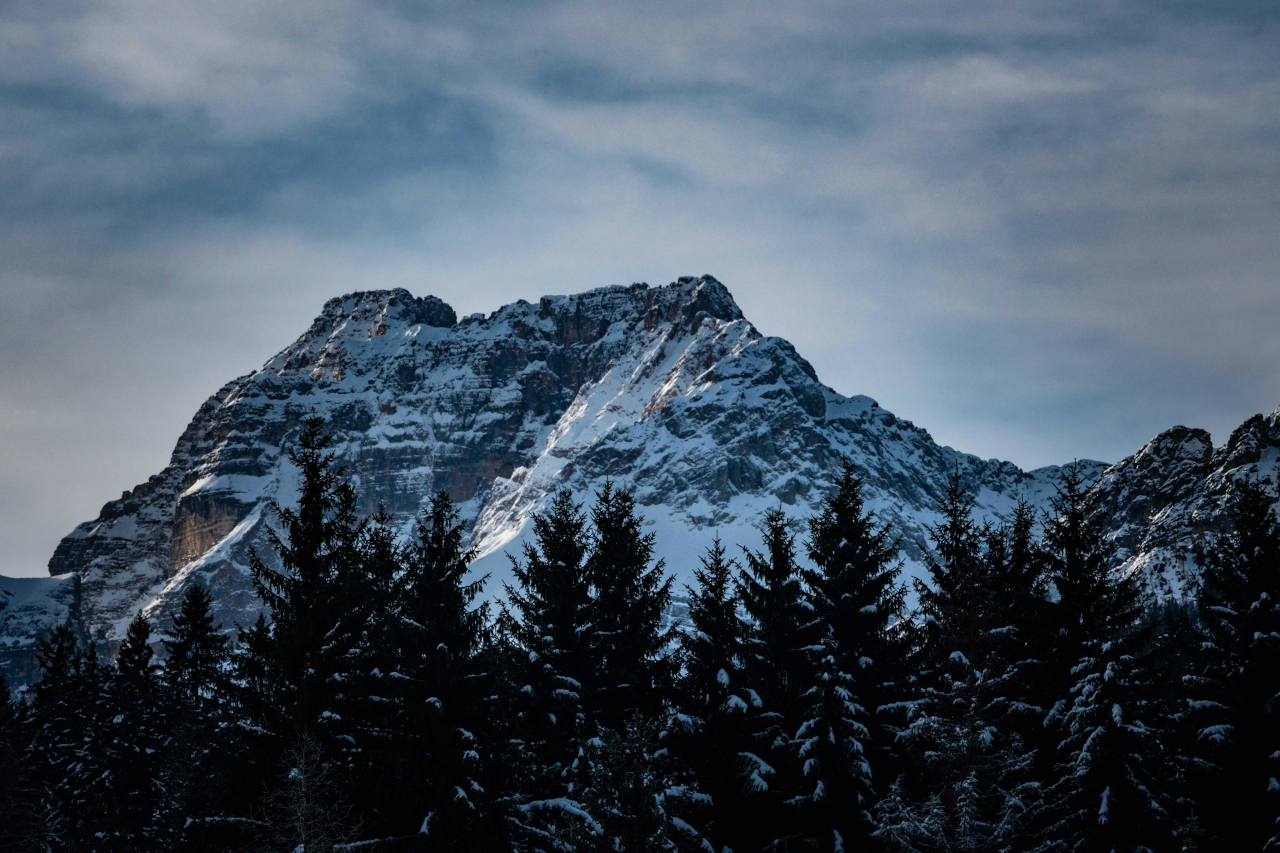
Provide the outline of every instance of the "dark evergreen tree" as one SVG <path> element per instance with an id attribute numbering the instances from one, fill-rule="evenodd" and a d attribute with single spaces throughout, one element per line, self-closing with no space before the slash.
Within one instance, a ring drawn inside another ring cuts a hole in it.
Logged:
<path id="1" fill-rule="evenodd" d="M 109 722 L 108 688 L 112 672 L 85 649 L 70 628 L 63 624 L 38 645 L 37 656 L 42 676 L 32 689 L 34 698 L 31 706 L 32 736 L 29 753 L 35 774 L 47 798 L 48 826 L 54 851 L 93 850 L 111 807 L 106 729 Z"/>
<path id="2" fill-rule="evenodd" d="M 633 711 L 651 719 L 661 711 L 672 677 L 672 662 L 668 652 L 675 640 L 675 626 L 663 629 L 664 615 L 670 604 L 673 579 L 665 574 L 665 561 L 653 559 L 655 534 L 642 532 L 643 518 L 637 511 L 633 494 L 606 481 L 591 510 L 591 545 L 584 567 L 594 595 L 590 610 L 592 652 L 594 659 L 593 687 L 587 694 L 588 713 L 600 725 L 619 731 Z"/>
<path id="3" fill-rule="evenodd" d="M 189 588 L 184 595 L 178 611 L 173 617 L 167 638 L 162 641 L 167 654 L 164 666 L 164 681 L 175 702 L 201 716 L 208 716 L 225 689 L 228 639 L 214 622 L 211 610 L 212 598 L 206 586 L 197 582 Z"/>
<path id="4" fill-rule="evenodd" d="M 978 701 L 984 715 L 1003 731 L 1018 736 L 1028 748 L 1037 752 L 1043 747 L 1047 761 L 1040 767 L 1050 767 L 1057 740 L 1047 735 L 1043 720 L 1057 698 L 1052 661 L 1057 637 L 1052 618 L 1053 606 L 1049 600 L 1047 559 L 1035 538 L 1035 510 L 1024 498 L 1016 506 L 1008 524 L 983 527 L 985 591 L 987 596 L 980 636 L 984 649 L 974 656 L 986 662 L 982 680 L 978 688 Z"/>
<path id="5" fill-rule="evenodd" d="M 411 716 L 401 684 L 410 666 L 401 650 L 403 606 L 396 581 L 403 573 L 407 558 L 392 516 L 381 506 L 360 540 L 363 588 L 353 594 L 350 607 L 331 631 L 336 663 L 332 681 L 332 703 L 328 712 L 320 715 L 324 742 L 331 744 L 338 761 L 346 767 L 353 804 L 362 814 L 367 830 L 375 835 L 402 833 L 422 804 L 388 769 L 399 767 L 408 757 L 400 737 Z"/>
<path id="6" fill-rule="evenodd" d="M 806 550 L 816 569 L 803 572 L 811 616 L 809 686 L 803 696 L 803 721 L 795 735 L 803 764 L 804 786 L 797 802 L 803 810 L 802 837 L 813 847 L 831 852 L 866 845 L 874 824 L 872 809 L 876 799 L 872 766 L 886 758 L 894 738 L 879 710 L 900 692 L 893 682 L 900 681 L 906 653 L 897 622 L 903 613 L 905 590 L 898 581 L 900 570 L 896 543 L 865 507 L 864 483 L 851 464 L 844 464 L 835 493 L 825 500 L 818 514 L 810 519 Z"/>
<path id="7" fill-rule="evenodd" d="M 222 792 L 227 789 L 234 744 L 231 721 L 228 639 L 212 621 L 210 592 L 199 582 L 188 589 L 163 641 L 167 654 L 162 676 L 168 705 L 167 714 L 171 744 L 163 773 L 168 796 L 175 805 L 173 831 L 180 834 L 183 849 L 201 850 L 217 844 L 216 837 L 209 837 L 209 821 L 219 815 L 223 806 Z"/>
<path id="8" fill-rule="evenodd" d="M 1165 757 L 1159 731 L 1153 725 L 1157 715 L 1135 653 L 1143 642 L 1136 632 L 1142 612 L 1141 588 L 1135 575 L 1116 572 L 1115 548 L 1092 511 L 1091 499 L 1079 470 L 1067 469 L 1046 525 L 1044 541 L 1050 564 L 1050 575 L 1058 594 L 1059 643 L 1054 653 L 1066 664 L 1070 687 L 1047 719 L 1061 734 L 1057 772 L 1046 794 L 1047 822 L 1041 834 L 1045 848 L 1078 851 L 1161 851 L 1173 844 L 1169 816 L 1156 781 Z"/>
<path id="9" fill-rule="evenodd" d="M 547 513 L 533 516 L 534 543 L 526 543 L 522 561 L 511 558 L 515 584 L 505 586 L 509 606 L 500 619 L 510 639 L 512 657 L 506 678 L 513 688 L 511 735 L 523 745 L 524 779 L 531 800 L 570 794 L 586 726 L 583 695 L 594 679 L 590 629 L 591 593 L 584 565 L 587 546 L 585 516 L 568 491 L 556 492 Z"/>
<path id="10" fill-rule="evenodd" d="M 100 745 L 104 754 L 106 799 L 101 828 L 96 836 L 95 849 L 105 851 L 168 851 L 176 845 L 174 816 L 178 807 L 168 788 L 169 726 L 159 673 L 151 644 L 151 625 L 140 611 L 130 623 L 116 658 L 117 668 L 108 697 L 109 719 L 102 729 Z"/>
<path id="11" fill-rule="evenodd" d="M 1189 689 L 1199 673 L 1201 636 L 1195 601 L 1169 598 L 1149 606 L 1141 632 L 1147 642 L 1134 653 L 1141 660 L 1144 678 L 1144 694 L 1151 697 L 1156 713 L 1152 715 L 1161 737 L 1165 760 L 1155 779 L 1164 795 L 1175 843 L 1174 849 L 1184 853 L 1197 853 L 1209 846 L 1195 787 L 1201 776 L 1201 751 L 1197 732 L 1204 720 L 1189 711 Z"/>
<path id="12" fill-rule="evenodd" d="M 690 822 L 697 807 L 697 796 L 682 781 L 682 769 L 660 742 L 659 726 L 637 714 L 632 715 L 620 730 L 605 729 L 600 738 L 592 739 L 586 752 L 587 766 L 586 783 L 580 797 L 589 819 L 572 822 L 563 837 L 579 853 L 616 853 L 622 851 L 641 853 L 671 853 L 682 850 L 706 850 L 705 843 Z"/>
<path id="13" fill-rule="evenodd" d="M 283 537 L 267 527 L 267 535 L 280 564 L 279 571 L 271 567 L 255 552 L 250 553 L 250 567 L 256 591 L 271 612 L 270 652 L 280 685 L 278 704 L 291 734 L 315 725 L 332 701 L 333 675 L 339 666 L 338 657 L 346 650 L 333 647 L 331 632 L 354 601 L 350 596 L 360 569 L 359 548 L 364 525 L 357 517 L 355 492 L 336 462 L 322 417 L 306 417 L 297 442 L 286 454 L 299 471 L 300 483 L 297 509 L 273 501 L 268 505 L 283 531 Z"/>
<path id="14" fill-rule="evenodd" d="M 914 584 L 919 600 L 919 608 L 922 675 L 930 688 L 947 692 L 950 678 L 966 679 L 980 654 L 979 647 L 986 639 L 982 622 L 990 603 L 990 587 L 983 558 L 983 536 L 973 516 L 975 498 L 965 486 L 958 467 L 946 484 L 936 507 L 942 522 L 926 527 L 932 544 L 924 559 L 929 582 L 916 578 Z"/>
<path id="15" fill-rule="evenodd" d="M 1280 648 L 1280 530 L 1275 511 L 1275 496 L 1263 482 L 1242 478 L 1234 483 L 1229 505 L 1231 528 L 1206 548 L 1198 594 L 1202 639 L 1196 675 L 1191 679 L 1192 719 L 1198 731 L 1199 743 L 1195 793 L 1207 838 L 1206 849 L 1250 851 L 1280 849 L 1280 839 L 1276 839 L 1280 766 Z"/>
<path id="16" fill-rule="evenodd" d="M 210 816 L 195 820 L 187 827 L 188 838 L 199 837 L 212 849 L 227 850 L 241 848 L 251 839 L 243 833 L 252 827 L 249 822 L 260 807 L 259 799 L 274 781 L 281 755 L 287 743 L 284 733 L 291 727 L 282 700 L 284 690 L 276 656 L 272 627 L 261 612 L 253 625 L 247 628 L 238 626 L 237 645 L 230 657 L 230 676 L 226 700 L 230 717 L 226 740 L 220 744 L 226 775 L 226 784 L 221 786 Z"/>
<path id="17" fill-rule="evenodd" d="M 283 750 L 306 732 L 322 739 L 332 731 L 325 715 L 333 713 L 337 678 L 348 650 L 346 633 L 340 629 L 359 601 L 363 575 L 362 548 L 367 522 L 358 517 L 355 491 L 338 465 L 322 417 L 306 417 L 296 443 L 286 454 L 299 473 L 297 508 L 272 500 L 268 506 L 280 529 L 266 528 L 277 569 L 255 551 L 250 552 L 250 568 L 256 592 L 270 611 L 270 622 L 263 620 L 249 630 L 241 629 L 241 644 L 232 667 L 236 742 L 225 747 L 234 756 L 225 814 L 216 822 L 228 827 L 259 809 L 257 798 L 274 783 Z M 324 745 L 332 760 L 341 760 L 340 743 L 325 739 Z"/>
<path id="18" fill-rule="evenodd" d="M 1033 775 L 1033 754 L 1024 744 L 1009 713 L 1024 692 L 1016 674 L 1025 661 L 1019 641 L 1023 615 L 1016 610 L 1033 600 L 1037 579 L 1029 564 L 1030 514 L 1024 503 L 1016 510 L 1010 527 L 979 526 L 973 519 L 974 501 L 957 470 L 947 483 L 938 507 L 941 521 L 929 528 L 932 549 L 924 559 L 931 583 L 916 582 L 920 603 L 916 675 L 909 722 L 898 744 L 905 771 L 878 809 L 881 826 L 877 835 L 890 850 L 1021 850 L 1028 816 L 1039 799 Z"/>
<path id="19" fill-rule="evenodd" d="M 48 850 L 49 836 L 46 820 L 46 809 L 33 768 L 33 757 L 28 750 L 31 722 L 22 701 L 11 694 L 3 666 L 0 666 L 0 849 L 17 853 L 43 853 Z"/>
<path id="20" fill-rule="evenodd" d="M 283 690 L 273 643 L 272 627 L 262 612 L 250 628 L 238 627 L 238 644 L 232 659 L 234 709 L 242 730 L 252 729 L 267 735 L 284 728 L 280 698 Z"/>
<path id="21" fill-rule="evenodd" d="M 681 636 L 683 672 L 678 685 L 679 711 L 671 720 L 667 738 L 669 747 L 692 773 L 699 792 L 711 800 L 700 814 L 701 832 L 715 851 L 747 849 L 751 840 L 742 836 L 742 829 L 749 823 L 744 795 L 744 772 L 755 768 L 745 767 L 742 752 L 751 750 L 748 740 L 750 699 L 746 693 L 743 672 L 743 625 L 737 612 L 738 602 L 734 580 L 742 568 L 728 556 L 718 536 L 700 559 L 701 565 L 694 570 L 695 586 L 689 588 L 689 630 Z"/>
<path id="22" fill-rule="evenodd" d="M 738 575 L 737 590 L 749 622 L 743 644 L 744 692 L 754 712 L 748 750 L 744 750 L 748 821 L 742 828 L 743 837 L 750 839 L 748 850 L 757 850 L 783 843 L 799 831 L 798 813 L 792 801 L 801 791 L 801 772 L 794 735 L 806 718 L 809 665 L 807 648 L 812 638 L 812 608 L 805 599 L 795 552 L 795 534 L 781 508 L 766 511 L 762 526 L 765 550 L 759 553 L 744 548 L 745 569 Z"/>
<path id="23" fill-rule="evenodd" d="M 486 622 L 484 607 L 474 606 L 485 579 L 465 579 L 475 553 L 463 547 L 465 533 L 456 508 L 446 492 L 438 492 L 418 521 L 416 537 L 405 551 L 404 571 L 397 579 L 399 617 L 394 636 L 402 677 L 388 683 L 404 707 L 394 738 L 401 760 L 385 770 L 412 796 L 412 819 L 403 829 L 417 829 L 431 849 L 479 850 L 494 842 L 483 834 L 492 830 L 485 817 L 488 805 L 481 782 L 482 764 L 478 735 L 484 722 L 473 714 L 487 692 L 487 681 L 475 666 Z"/>
<path id="24" fill-rule="evenodd" d="M 1116 574 L 1116 548 L 1093 513 L 1094 506 L 1083 476 L 1074 465 L 1065 470 L 1062 483 L 1057 489 L 1045 527 L 1043 545 L 1047 563 L 1047 575 L 1057 594 L 1056 627 L 1059 633 L 1056 651 L 1064 669 L 1074 668 L 1081 655 L 1095 650 L 1098 644 L 1129 635 L 1136 626 L 1143 607 L 1142 593 L 1137 576 Z"/>

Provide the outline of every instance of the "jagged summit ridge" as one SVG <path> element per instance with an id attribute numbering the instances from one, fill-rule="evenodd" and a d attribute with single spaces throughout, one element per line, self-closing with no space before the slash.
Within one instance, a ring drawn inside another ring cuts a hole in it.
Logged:
<path id="1" fill-rule="evenodd" d="M 1207 537 L 1227 528 L 1227 506 L 1233 482 L 1245 477 L 1269 480 L 1274 488 L 1280 481 L 1280 407 L 1268 415 L 1254 415 L 1234 430 L 1224 445 L 1215 449 L 1208 431 L 1177 426 L 1163 432 L 1133 455 L 1108 468 L 1095 487 L 1100 508 L 1120 549 L 1126 570 L 1140 571 L 1157 594 L 1183 596 L 1190 592 L 1197 576 L 1200 553 Z"/>
<path id="2" fill-rule="evenodd" d="M 292 498 L 297 476 L 283 455 L 306 414 L 325 416 L 366 510 L 385 504 L 405 526 L 434 490 L 446 489 L 460 504 L 481 557 L 476 572 L 492 572 L 494 589 L 509 569 L 504 553 L 528 536 L 530 516 L 561 486 L 585 500 L 607 478 L 635 490 L 671 568 L 683 577 L 712 535 L 752 545 L 763 509 L 781 502 L 799 516 L 817 505 L 843 458 L 851 459 L 866 473 L 872 505 L 901 537 L 907 558 L 917 560 L 944 477 L 958 466 L 977 488 L 980 511 L 1002 518 L 1022 495 L 1042 505 L 1061 472 L 1056 467 L 1026 473 L 1011 463 L 982 459 L 935 444 L 926 431 L 887 412 L 869 397 L 846 397 L 820 383 L 812 366 L 784 339 L 764 336 L 746 319 L 727 288 L 709 275 L 655 287 L 638 283 L 508 304 L 490 314 L 461 318 L 441 300 L 397 290 L 354 293 L 328 301 L 309 330 L 254 372 L 228 383 L 199 408 L 163 471 L 121 497 L 62 540 L 49 569 L 82 575 L 85 622 L 97 640 L 110 646 L 139 607 L 163 620 L 187 586 L 198 579 L 212 588 L 223 625 L 247 624 L 259 609 L 247 573 L 249 548 L 265 549 L 266 500 Z M 1106 466 L 1084 463 L 1094 476 Z"/>

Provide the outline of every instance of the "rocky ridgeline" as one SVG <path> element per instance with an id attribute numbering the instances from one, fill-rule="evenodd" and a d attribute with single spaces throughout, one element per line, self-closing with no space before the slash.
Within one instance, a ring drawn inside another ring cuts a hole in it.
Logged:
<path id="1" fill-rule="evenodd" d="M 1215 450 L 1207 431 L 1179 426 L 1162 433 L 1136 453 L 1105 470 L 1095 487 L 1100 509 L 1119 546 L 1124 569 L 1140 571 L 1150 587 L 1159 595 L 1183 596 L 1191 591 L 1197 572 L 1198 558 L 1207 536 L 1224 529 L 1227 522 L 1226 508 L 1232 482 L 1245 476 L 1269 479 L 1273 486 L 1277 484 L 1277 461 L 1280 457 L 1280 408 L 1268 416 L 1256 415 L 1237 428 L 1223 446 Z"/>
<path id="2" fill-rule="evenodd" d="M 314 411 L 327 419 L 366 510 L 385 504 L 406 527 L 431 492 L 446 489 L 461 506 L 492 592 L 510 574 L 507 558 L 529 536 L 530 518 L 557 487 L 571 488 L 583 501 L 607 478 L 635 490 L 670 568 L 684 581 L 711 536 L 754 546 L 759 540 L 754 525 L 765 508 L 780 504 L 798 518 L 818 504 L 842 458 L 850 458 L 867 475 L 873 507 L 900 537 L 909 570 L 917 566 L 939 489 L 956 466 L 978 490 L 978 508 L 987 518 L 1005 518 L 1021 495 L 1043 508 L 1063 470 L 1057 467 L 1024 472 L 1011 463 L 977 458 L 934 443 L 927 432 L 887 412 L 868 397 L 844 397 L 821 383 L 812 368 L 786 340 L 760 335 L 719 282 L 707 275 L 659 287 L 637 284 L 513 303 L 491 314 L 462 318 L 435 297 L 416 298 L 404 290 L 355 293 L 329 301 L 309 331 L 258 370 L 223 387 L 201 407 L 179 440 L 169 465 L 63 539 L 49 564 L 52 573 L 78 572 L 82 579 L 85 622 L 96 641 L 110 648 L 139 607 L 163 621 L 188 585 L 199 580 L 213 588 L 219 620 L 228 628 L 254 620 L 258 607 L 247 572 L 249 548 L 265 549 L 266 500 L 291 500 L 297 477 L 284 455 L 303 418 Z M 1164 512 L 1213 486 L 1195 443 L 1155 448 L 1163 436 L 1137 456 L 1107 470 L 1100 485 L 1128 559 L 1154 573 L 1152 583 L 1173 589 L 1164 561 L 1194 537 L 1160 533 Z M 1090 479 L 1103 473 L 1103 463 L 1081 462 Z"/>

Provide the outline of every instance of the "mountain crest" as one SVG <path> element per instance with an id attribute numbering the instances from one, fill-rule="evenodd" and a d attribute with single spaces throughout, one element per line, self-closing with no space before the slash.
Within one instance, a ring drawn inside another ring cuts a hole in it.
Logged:
<path id="1" fill-rule="evenodd" d="M 355 292 L 328 300 L 308 331 L 263 367 L 262 371 L 280 375 L 293 372 L 307 373 L 315 378 L 342 381 L 345 358 L 350 346 L 390 335 L 397 337 L 415 328 L 448 329 L 457 323 L 457 317 L 453 308 L 435 296 L 415 297 L 403 287 L 391 290 Z"/>
<path id="2" fill-rule="evenodd" d="M 957 467 L 977 491 L 977 508 L 988 519 L 1004 518 L 1022 495 L 1042 504 L 1062 475 L 1058 467 L 1025 473 L 1011 463 L 985 460 L 935 444 L 929 434 L 861 397 L 847 398 L 821 383 L 811 365 L 785 340 L 759 334 L 722 283 L 706 274 L 655 287 L 640 283 L 515 303 L 458 321 L 454 309 L 432 296 L 416 298 L 403 289 L 355 293 L 328 301 L 309 330 L 254 373 L 228 383 L 198 410 L 164 470 L 64 538 L 50 562 L 50 571 L 82 575 L 85 623 L 100 644 L 119 640 L 139 607 L 162 625 L 192 582 L 210 587 L 222 625 L 251 624 L 260 607 L 248 575 L 249 552 L 268 553 L 269 500 L 292 501 L 296 474 L 285 458 L 305 415 L 314 412 L 325 418 L 365 511 L 385 506 L 405 529 L 430 495 L 443 488 L 457 501 L 479 555 L 477 574 L 492 573 L 490 590 L 499 588 L 510 567 L 503 554 L 528 538 L 532 519 L 562 487 L 587 501 L 606 478 L 634 491 L 664 556 L 681 581 L 712 534 L 752 546 L 761 512 L 782 502 L 797 516 L 813 511 L 831 487 L 843 459 L 852 460 L 866 476 L 869 507 L 892 529 L 911 565 L 918 565 L 942 486 Z"/>

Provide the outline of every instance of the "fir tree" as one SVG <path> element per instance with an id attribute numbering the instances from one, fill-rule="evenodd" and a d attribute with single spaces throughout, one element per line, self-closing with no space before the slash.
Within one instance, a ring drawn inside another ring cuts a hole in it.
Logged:
<path id="1" fill-rule="evenodd" d="M 1155 783 L 1163 759 L 1160 732 L 1153 727 L 1155 713 L 1135 653 L 1142 639 L 1135 634 L 1142 614 L 1141 592 L 1136 576 L 1115 572 L 1115 548 L 1092 513 L 1091 500 L 1078 469 L 1069 468 L 1054 500 L 1044 539 L 1050 563 L 1050 576 L 1058 592 L 1059 645 L 1054 652 L 1071 665 L 1067 673 L 1072 684 L 1047 721 L 1062 733 L 1056 777 L 1046 796 L 1048 822 L 1041 834 L 1045 850 L 1104 851 L 1160 851 L 1172 844 L 1168 814 Z"/>
<path id="2" fill-rule="evenodd" d="M 743 836 L 754 840 L 747 849 L 763 849 L 794 835 L 799 827 L 792 800 L 799 792 L 801 775 L 794 737 L 808 709 L 803 695 L 809 687 L 807 649 L 811 636 L 812 608 L 805 600 L 795 553 L 795 536 L 782 509 L 766 510 L 762 526 L 765 549 L 763 553 L 744 548 L 745 567 L 738 576 L 737 591 L 750 622 L 744 641 L 744 692 L 754 711 L 749 748 L 741 753 L 745 764 L 748 822 L 742 829 Z"/>
<path id="3" fill-rule="evenodd" d="M 167 638 L 162 641 L 166 651 L 164 680 L 172 696 L 184 708 L 206 716 L 224 688 L 224 669 L 227 658 L 227 638 L 213 622 L 211 596 L 207 587 L 198 583 L 191 586 L 184 595 L 178 611 L 173 617 Z"/>
<path id="4" fill-rule="evenodd" d="M 104 751 L 109 799 L 95 846 L 98 850 L 140 851 L 162 851 L 172 849 L 175 843 L 172 815 L 178 805 L 171 799 L 165 772 L 169 759 L 168 730 L 158 666 L 153 660 L 150 623 L 140 611 L 131 622 L 119 650 L 109 698 L 110 719 L 103 728 L 101 746 Z"/>
<path id="5" fill-rule="evenodd" d="M 702 833 L 716 851 L 746 849 L 749 839 L 741 837 L 741 830 L 748 822 L 743 786 L 745 768 L 742 752 L 750 749 L 748 742 L 750 701 L 745 692 L 742 657 L 743 626 L 737 612 L 738 600 L 733 580 L 741 569 L 736 561 L 726 557 L 726 549 L 717 536 L 700 560 L 700 566 L 694 570 L 695 586 L 686 588 L 689 596 L 689 629 L 681 638 L 683 671 L 678 690 L 680 712 L 671 719 L 668 738 L 672 750 L 691 770 L 699 792 L 711 800 L 702 815 Z"/>
<path id="6" fill-rule="evenodd" d="M 431 849 L 483 849 L 485 842 L 476 833 L 487 829 L 485 791 L 480 782 L 482 746 L 476 736 L 484 722 L 473 715 L 486 692 L 475 664 L 485 625 L 485 608 L 473 606 L 485 579 L 465 580 L 475 553 L 462 547 L 465 533 L 454 504 L 446 492 L 438 492 L 417 524 L 417 535 L 405 552 L 404 570 L 398 579 L 399 617 L 394 635 L 402 677 L 387 685 L 404 704 L 395 739 L 401 758 L 391 776 L 412 795 L 413 820 L 410 828 L 431 834 Z"/>
<path id="7" fill-rule="evenodd" d="M 985 715 L 1005 732 L 1015 734 L 1033 750 L 1043 745 L 1050 756 L 1057 741 L 1046 741 L 1043 720 L 1056 698 L 1051 662 L 1056 635 L 1048 593 L 1047 559 L 1035 539 L 1035 511 L 1025 499 L 1020 499 L 1008 524 L 983 527 L 984 550 L 983 561 L 987 601 L 983 608 L 986 616 L 980 630 L 984 649 L 979 656 L 986 664 L 979 692 L 979 703 Z"/>
<path id="8" fill-rule="evenodd" d="M 407 757 L 400 735 L 408 724 L 408 712 L 400 682 L 409 667 L 398 644 L 401 639 L 402 602 L 398 596 L 397 579 L 403 573 L 406 557 L 392 516 L 381 506 L 360 540 L 363 586 L 331 634 L 335 650 L 335 671 L 332 676 L 332 705 L 320 719 L 325 741 L 332 745 L 340 762 L 346 766 L 351 782 L 352 802 L 362 811 L 368 830 L 376 834 L 396 832 L 421 806 L 388 769 L 399 766 Z"/>
<path id="9" fill-rule="evenodd" d="M 230 718 L 227 741 L 220 744 L 226 768 L 226 784 L 220 788 L 214 815 L 189 825 L 189 834 L 208 836 L 215 849 L 235 849 L 244 843 L 241 833 L 259 805 L 258 798 L 272 783 L 286 742 L 283 734 L 290 727 L 281 698 L 284 693 L 270 624 L 262 612 L 249 628 L 238 626 L 237 646 L 230 658 L 230 677 L 226 699 Z"/>
<path id="10" fill-rule="evenodd" d="M 982 539 L 979 528 L 973 519 L 974 497 L 964 486 L 958 467 L 947 482 L 937 507 L 942 522 L 926 527 L 932 543 L 924 558 L 929 583 L 917 578 L 914 585 L 919 599 L 919 616 L 922 622 L 923 665 L 926 671 L 937 673 L 933 687 L 946 684 L 950 669 L 954 677 L 965 678 L 977 655 L 977 645 L 984 640 L 982 618 L 989 604 L 990 591 L 982 555 Z"/>
<path id="11" fill-rule="evenodd" d="M 0 666 L 0 849 L 17 853 L 42 853 L 48 849 L 49 838 L 45 818 L 45 807 L 33 768 L 33 757 L 28 751 L 31 723 L 21 700 L 12 695 L 2 666 Z"/>
<path id="12" fill-rule="evenodd" d="M 580 798 L 592 820 L 573 822 L 564 837 L 579 853 L 614 853 L 621 851 L 640 853 L 669 853 L 681 850 L 706 850 L 704 843 L 690 822 L 697 797 L 681 780 L 682 774 L 669 752 L 660 745 L 659 726 L 635 712 L 619 730 L 606 729 L 599 738 L 592 739 L 586 754 L 588 765 L 585 787 Z"/>
<path id="13" fill-rule="evenodd" d="M 1142 612 L 1141 588 L 1135 574 L 1120 575 L 1113 571 L 1117 563 L 1115 545 L 1108 537 L 1093 513 L 1094 507 L 1082 474 L 1073 465 L 1065 470 L 1062 484 L 1058 487 L 1045 528 L 1043 543 L 1047 560 L 1047 575 L 1056 590 L 1058 602 L 1056 607 L 1059 657 L 1073 665 L 1081 652 L 1090 651 L 1101 642 L 1127 635 L 1133 630 Z"/>
<path id="14" fill-rule="evenodd" d="M 217 815 L 221 806 L 221 792 L 227 789 L 228 760 L 232 750 L 227 638 L 213 622 L 210 592 L 199 582 L 187 590 L 163 642 L 167 654 L 162 677 L 167 696 L 171 746 L 164 774 L 170 800 L 178 806 L 175 823 L 180 827 L 186 849 L 199 849 L 213 842 L 206 837 L 207 820 Z"/>
<path id="15" fill-rule="evenodd" d="M 1030 509 L 1021 504 L 1009 528 L 979 525 L 973 520 L 974 503 L 957 470 L 945 487 L 938 509 L 943 520 L 929 529 L 932 547 L 925 560 L 931 583 L 918 582 L 920 621 L 915 700 L 908 704 L 912 717 L 899 742 L 905 772 L 879 809 L 881 825 L 877 835 L 890 849 L 995 850 L 1019 848 L 1028 816 L 1040 799 L 1032 778 L 1033 758 L 1013 726 L 1003 726 L 1020 692 L 1014 670 L 1022 664 L 1018 607 L 1025 606 L 1038 581 L 1029 563 Z"/>
<path id="16" fill-rule="evenodd" d="M 283 690 L 273 643 L 272 628 L 264 613 L 260 612 L 253 625 L 248 628 L 238 627 L 236 652 L 232 658 L 235 710 L 242 722 L 241 729 L 250 728 L 268 734 L 283 728 L 280 697 Z"/>
<path id="17" fill-rule="evenodd" d="M 250 551 L 250 569 L 256 592 L 272 615 L 241 635 L 242 648 L 235 664 L 239 741 L 232 748 L 237 754 L 228 808 L 242 817 L 272 780 L 284 748 L 306 733 L 319 737 L 333 732 L 325 715 L 333 713 L 339 673 L 348 650 L 344 625 L 350 625 L 363 580 L 362 546 L 368 521 L 358 518 L 356 493 L 338 465 L 322 417 L 306 417 L 296 444 L 287 451 L 288 458 L 298 470 L 300 482 L 296 509 L 272 500 L 268 505 L 281 531 L 268 527 L 266 533 L 280 569 L 273 568 L 255 551 Z M 326 752 L 335 760 L 342 754 L 339 742 L 325 741 Z"/>
<path id="18" fill-rule="evenodd" d="M 900 678 L 905 653 L 896 624 L 903 612 L 904 590 L 897 581 L 900 571 L 896 543 L 865 507 L 864 483 L 851 464 L 844 465 L 835 493 L 825 500 L 818 514 L 810 519 L 806 549 L 816 568 L 804 572 L 811 615 L 809 652 L 812 660 L 808 688 L 804 694 L 804 718 L 796 733 L 806 786 L 797 800 L 804 812 L 804 836 L 818 849 L 836 851 L 848 845 L 864 845 L 873 825 L 873 762 L 886 756 L 893 737 L 877 714 L 894 694 L 892 682 Z"/>
<path id="19" fill-rule="evenodd" d="M 287 450 L 288 459 L 299 469 L 300 485 L 297 510 L 273 500 L 268 506 L 283 530 L 283 537 L 268 527 L 267 536 L 281 566 L 278 571 L 268 566 L 256 551 L 250 554 L 250 567 L 256 592 L 272 613 L 270 651 L 281 687 L 278 701 L 290 731 L 297 732 L 316 723 L 320 713 L 331 703 L 332 675 L 338 665 L 335 658 L 342 650 L 334 649 L 330 634 L 352 602 L 350 595 L 359 565 L 359 543 L 364 525 L 357 517 L 355 492 L 338 465 L 322 417 L 307 417 L 296 445 Z"/>
<path id="20" fill-rule="evenodd" d="M 509 604 L 501 620 L 516 659 L 508 666 L 508 678 L 514 689 L 512 735 L 524 744 L 526 782 L 542 793 L 534 799 L 571 793 L 572 776 L 584 736 L 585 720 L 583 694 L 594 682 L 594 668 L 590 651 L 591 588 L 583 565 L 586 553 L 586 517 L 568 490 L 555 493 L 548 512 L 533 517 L 534 543 L 525 543 L 522 562 L 512 557 L 512 568 L 516 583 L 505 587 Z"/>
<path id="21" fill-rule="evenodd" d="M 97 661 L 93 653 L 82 648 L 77 637 L 67 625 L 61 625 L 38 645 L 37 656 L 42 676 L 32 689 L 34 696 L 31 708 L 32 732 L 30 751 L 35 775 L 47 798 L 49 815 L 48 826 L 55 850 L 92 850 L 111 810 L 106 728 L 109 721 L 108 688 L 111 676 L 110 669 Z"/>
<path id="22" fill-rule="evenodd" d="M 601 726 L 619 730 L 633 711 L 652 718 L 660 711 L 666 698 L 665 684 L 671 684 L 671 662 L 667 653 L 675 638 L 675 626 L 663 629 L 664 614 L 670 604 L 673 579 L 665 574 L 665 561 L 653 559 L 655 534 L 642 532 L 643 518 L 638 514 L 633 494 L 605 482 L 591 510 L 592 537 L 584 569 L 594 594 L 590 610 L 592 653 L 594 657 L 593 688 L 587 697 L 589 712 Z"/>
<path id="23" fill-rule="evenodd" d="M 1214 851 L 1280 849 L 1276 834 L 1280 769 L 1275 757 L 1280 751 L 1280 708 L 1276 707 L 1280 693 L 1280 528 L 1274 508 L 1275 498 L 1266 485 L 1254 479 L 1241 479 L 1235 482 L 1229 505 L 1230 530 L 1212 542 L 1205 555 L 1198 595 L 1202 640 L 1196 677 L 1192 678 L 1192 717 L 1199 734 L 1198 812 L 1210 837 L 1206 846 Z"/>

